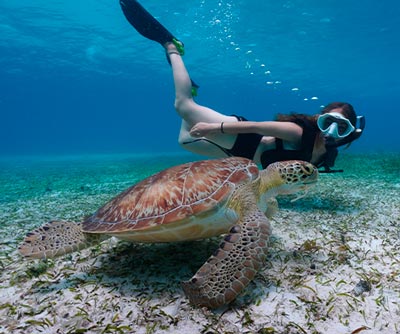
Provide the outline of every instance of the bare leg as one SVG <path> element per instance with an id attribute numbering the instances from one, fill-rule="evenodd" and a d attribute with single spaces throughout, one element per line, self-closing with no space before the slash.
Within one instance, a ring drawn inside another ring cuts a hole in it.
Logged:
<path id="1" fill-rule="evenodd" d="M 191 81 L 183 61 L 174 44 L 170 43 L 165 46 L 170 58 L 173 74 L 175 89 L 175 108 L 182 119 L 182 122 L 179 137 L 179 143 L 186 149 L 195 153 L 210 156 L 224 157 L 226 154 L 214 145 L 202 140 L 187 144 L 197 139 L 190 136 L 189 131 L 197 122 L 237 122 L 236 117 L 224 115 L 212 109 L 197 104 L 193 99 L 191 89 Z M 214 134 L 206 138 L 225 148 L 231 148 L 236 140 L 236 135 L 218 134 Z"/>
<path id="2" fill-rule="evenodd" d="M 182 124 L 179 137 L 179 141 L 184 148 L 193 152 L 209 156 L 227 156 L 224 152 L 211 143 L 204 140 L 197 140 L 200 138 L 193 138 L 189 135 L 189 131 L 197 122 L 232 122 L 237 121 L 236 118 L 223 115 L 218 113 L 211 109 L 200 106 L 194 102 L 191 93 L 191 81 L 175 44 L 176 40 L 174 36 L 144 8 L 135 0 L 120 0 L 122 10 L 129 23 L 142 35 L 147 38 L 163 45 L 169 55 L 173 72 L 176 94 L 175 106 L 178 113 L 182 119 Z M 215 135 L 206 138 L 225 148 L 232 148 L 236 136 L 223 134 Z M 183 144 L 186 142 L 192 142 L 188 144 Z"/>

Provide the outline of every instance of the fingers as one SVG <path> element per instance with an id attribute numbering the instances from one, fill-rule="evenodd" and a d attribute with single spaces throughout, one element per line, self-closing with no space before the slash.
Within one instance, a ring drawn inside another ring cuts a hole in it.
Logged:
<path id="1" fill-rule="evenodd" d="M 190 135 L 193 137 L 203 137 L 212 134 L 218 133 L 220 128 L 220 123 L 212 123 L 201 122 L 197 123 L 192 127 L 190 131 Z"/>
<path id="2" fill-rule="evenodd" d="M 190 131 L 190 135 L 193 137 L 200 137 L 204 136 L 207 132 L 206 127 L 208 124 L 206 123 L 197 123 L 192 127 Z"/>
<path id="3" fill-rule="evenodd" d="M 195 130 L 192 128 L 190 131 L 190 136 L 195 137 L 201 137 L 203 136 L 201 131 Z"/>

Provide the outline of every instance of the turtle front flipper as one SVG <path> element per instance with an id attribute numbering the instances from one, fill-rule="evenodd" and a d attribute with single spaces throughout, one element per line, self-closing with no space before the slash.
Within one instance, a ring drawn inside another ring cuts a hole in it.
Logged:
<path id="1" fill-rule="evenodd" d="M 182 286 L 191 303 L 210 308 L 217 308 L 233 301 L 237 296 L 250 282 L 263 265 L 266 257 L 268 246 L 268 240 L 271 233 L 271 227 L 269 221 L 261 211 L 257 208 L 253 208 L 237 225 L 233 226 L 220 245 L 218 249 L 197 272 L 190 280 L 182 283 Z"/>
<path id="2" fill-rule="evenodd" d="M 98 243 L 102 240 L 100 235 L 91 235 L 83 232 L 82 229 L 81 223 L 77 223 L 62 221 L 52 221 L 28 233 L 22 243 L 19 247 L 19 251 L 23 256 L 31 258 L 51 258 L 79 250 L 93 245 Z"/>
<path id="3" fill-rule="evenodd" d="M 274 197 L 272 197 L 266 200 L 267 206 L 267 207 L 264 213 L 267 218 L 270 218 L 278 211 L 279 207 L 277 199 Z"/>

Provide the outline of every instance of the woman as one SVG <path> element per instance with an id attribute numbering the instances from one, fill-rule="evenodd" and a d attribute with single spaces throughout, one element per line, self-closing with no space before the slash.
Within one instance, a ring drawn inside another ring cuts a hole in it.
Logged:
<path id="1" fill-rule="evenodd" d="M 348 143 L 360 136 L 362 129 L 356 129 L 357 118 L 354 109 L 350 104 L 343 102 L 335 102 L 328 105 L 322 110 L 322 115 L 308 116 L 300 114 L 286 115 L 279 115 L 276 121 L 255 122 L 247 121 L 242 116 L 227 116 L 207 107 L 197 104 L 192 97 L 192 83 L 175 42 L 169 42 L 164 45 L 172 67 L 175 89 L 175 107 L 182 120 L 179 138 L 179 142 L 184 148 L 197 154 L 219 157 L 224 157 L 228 155 L 247 157 L 262 165 L 264 168 L 274 161 L 297 159 L 308 161 L 317 166 L 325 165 L 328 151 L 332 148 Z"/>
<path id="2" fill-rule="evenodd" d="M 337 147 L 353 141 L 361 135 L 364 125 L 364 118 L 360 119 L 361 129 L 356 129 L 357 117 L 352 106 L 344 102 L 334 102 L 323 108 L 322 115 L 308 116 L 299 114 L 285 115 L 279 115 L 276 121 L 255 122 L 247 121 L 244 117 L 234 115 L 228 116 L 196 103 L 193 98 L 193 85 L 182 59 L 183 51 L 183 45 L 135 0 L 120 0 L 121 6 L 127 19 L 137 31 L 146 37 L 158 42 L 165 48 L 168 60 L 172 68 L 175 90 L 175 108 L 182 120 L 179 138 L 179 143 L 186 149 L 197 154 L 215 157 L 238 156 L 246 157 L 253 160 L 265 168 L 271 163 L 277 161 L 296 159 L 308 161 L 317 166 L 323 166 L 328 170 L 333 164 L 337 154 Z"/>

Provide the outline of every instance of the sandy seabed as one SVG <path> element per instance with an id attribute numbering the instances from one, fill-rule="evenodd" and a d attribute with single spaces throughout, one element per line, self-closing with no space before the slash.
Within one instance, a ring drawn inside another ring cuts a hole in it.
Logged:
<path id="1" fill-rule="evenodd" d="M 180 286 L 181 281 L 189 279 L 219 244 L 219 238 L 184 243 L 164 244 L 131 244 L 111 238 L 98 246 L 55 259 L 44 261 L 24 260 L 16 250 L 24 235 L 30 230 L 52 219 L 80 221 L 122 190 L 161 169 L 190 160 L 190 156 L 99 156 L 13 158 L 0 160 L 0 270 L 0 333 L 214 333 L 345 334 L 400 333 L 400 154 L 378 154 L 342 155 L 336 167 L 345 169 L 345 173 L 321 174 L 319 184 L 303 198 L 291 203 L 292 197 L 278 197 L 280 209 L 272 219 L 273 233 L 270 242 L 270 253 L 263 270 L 233 304 L 216 311 L 193 307 L 187 301 Z"/>

